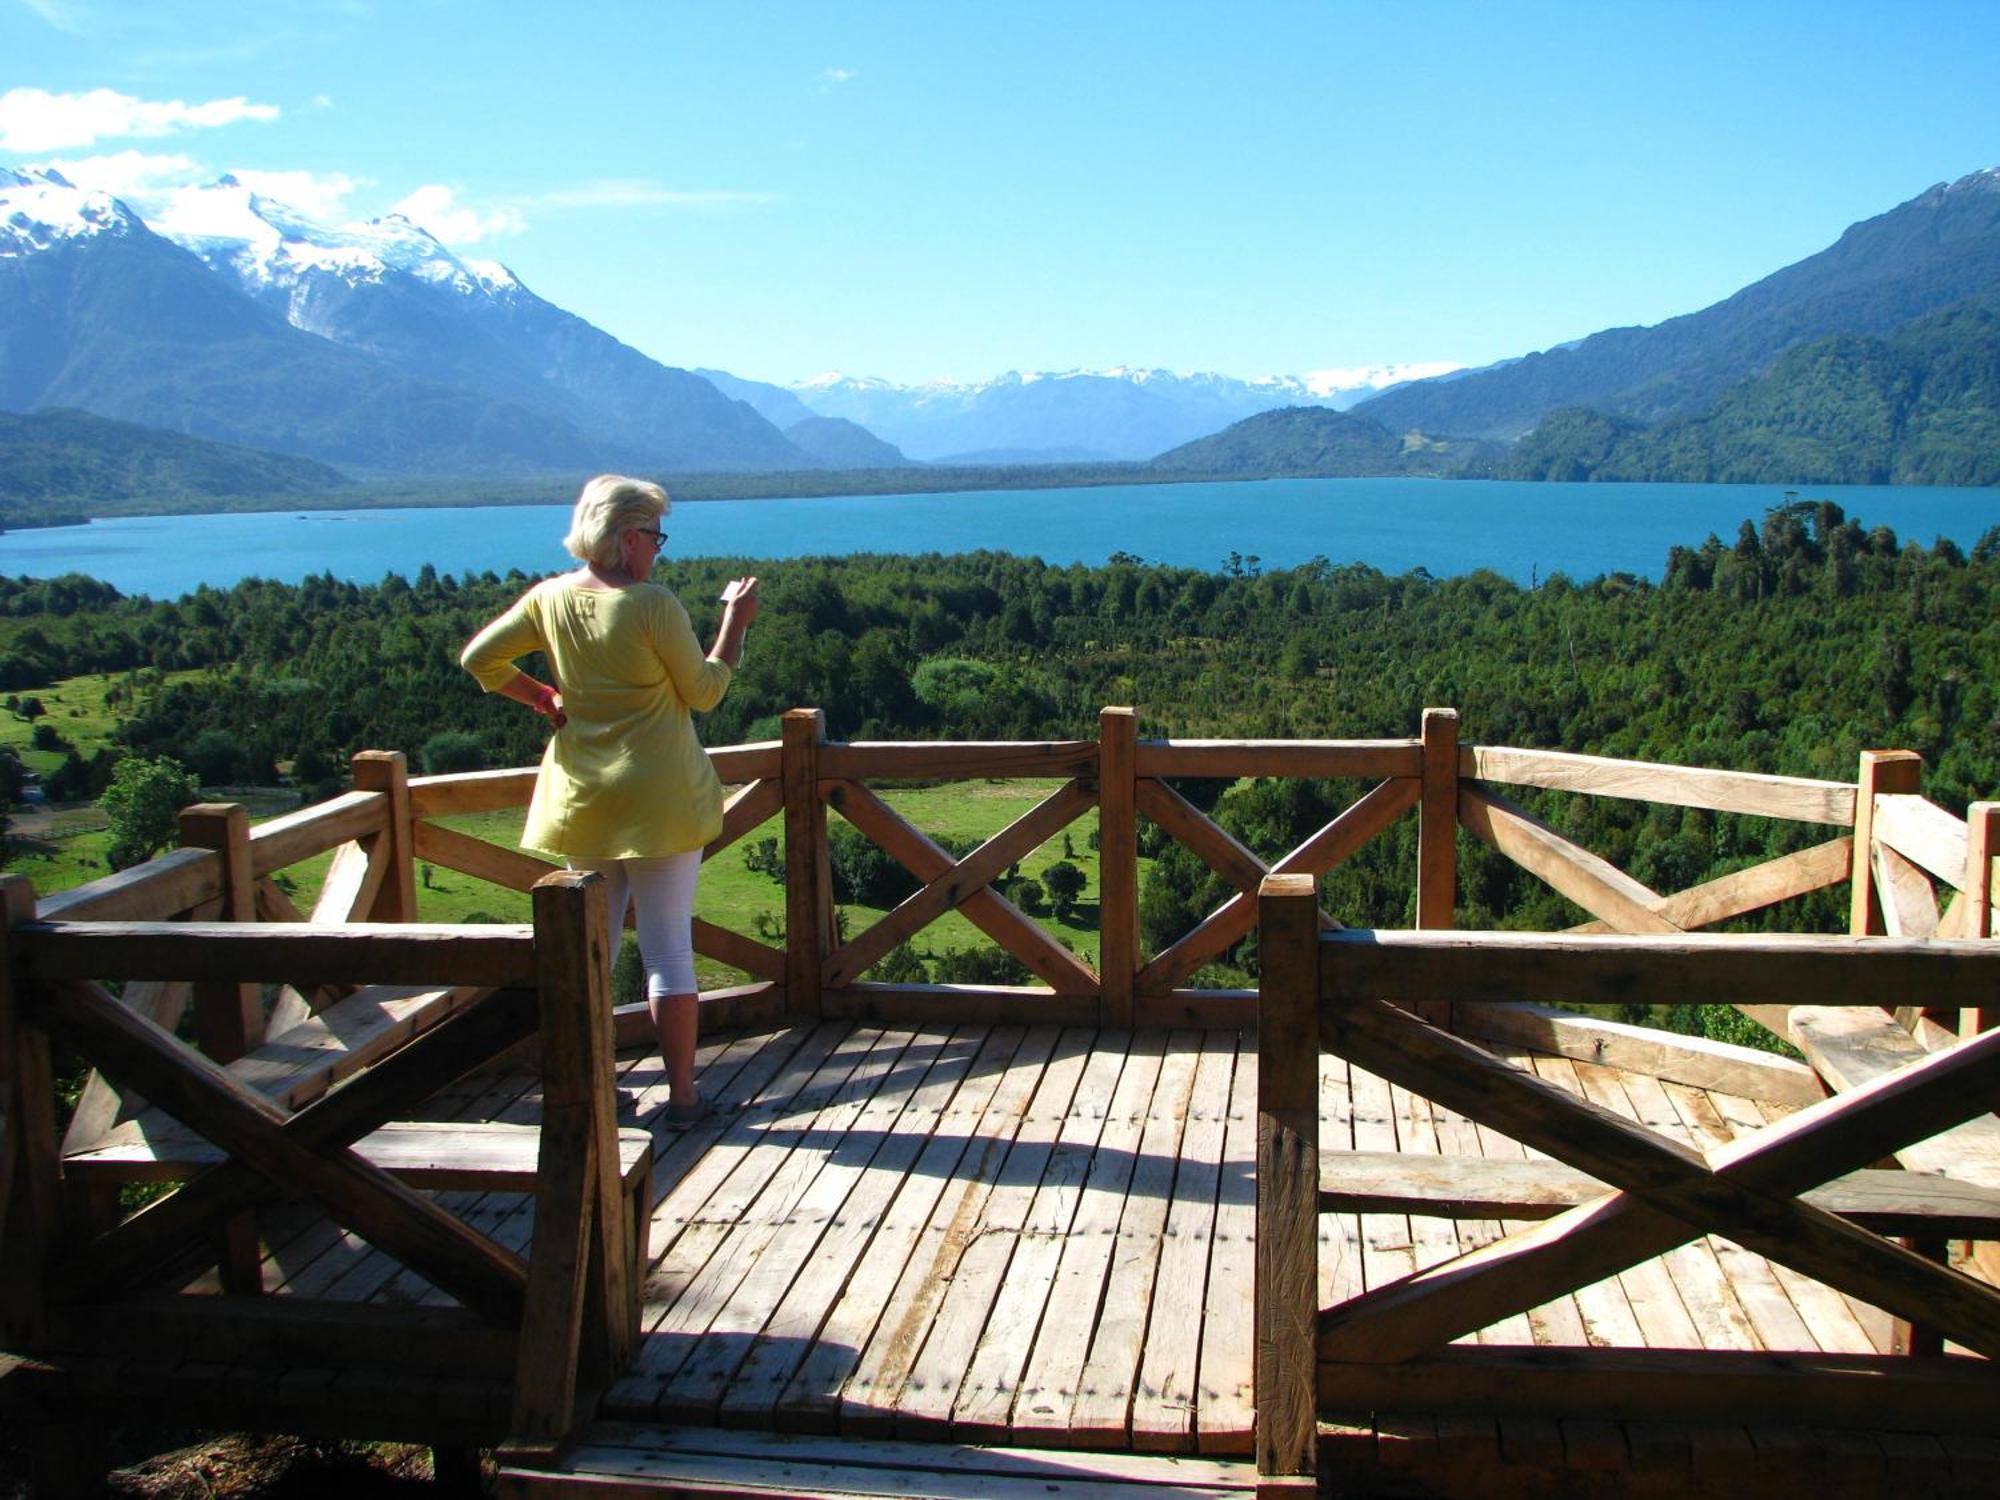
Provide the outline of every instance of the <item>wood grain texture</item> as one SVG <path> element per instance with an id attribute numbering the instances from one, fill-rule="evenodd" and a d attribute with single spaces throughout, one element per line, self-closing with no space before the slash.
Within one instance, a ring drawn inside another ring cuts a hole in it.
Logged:
<path id="1" fill-rule="evenodd" d="M 1800 821 L 1842 825 L 1853 824 L 1856 792 L 1853 784 L 1604 758 L 1565 752 L 1479 746 L 1461 751 L 1461 775 L 1475 779 Z"/>

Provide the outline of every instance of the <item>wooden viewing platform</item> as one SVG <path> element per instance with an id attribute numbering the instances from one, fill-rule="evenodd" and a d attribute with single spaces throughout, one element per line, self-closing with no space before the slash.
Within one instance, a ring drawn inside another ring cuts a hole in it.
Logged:
<path id="1" fill-rule="evenodd" d="M 45 1431 L 49 1493 L 61 1491 L 64 1428 L 135 1408 L 216 1425 L 500 1448 L 505 1493 L 1216 1494 L 1320 1485 L 1356 1493 L 1871 1493 L 1885 1486 L 1979 1495 L 2000 1487 L 2000 1244 L 2000 946 L 1992 943 L 1996 803 L 1956 820 L 1920 797 L 1914 756 L 1871 752 L 1856 783 L 1812 782 L 1460 744 L 1446 710 L 1408 742 L 1139 742 L 1129 712 L 1107 709 L 1099 741 L 1032 745 L 830 745 L 810 710 L 788 715 L 784 742 L 713 752 L 734 793 L 716 850 L 779 818 L 786 845 L 786 945 L 698 923 L 697 946 L 751 981 L 704 997 L 700 1073 L 714 1116 L 674 1131 L 643 1017 L 609 1014 L 606 922 L 598 884 L 433 821 L 526 802 L 532 771 L 405 779 L 398 755 L 358 757 L 355 793 L 250 830 L 237 808 L 190 809 L 182 851 L 43 901 L 10 880 L 0 1030 L 7 1068 L 2 1410 Z M 1504 798 L 1506 782 L 1828 825 L 1827 841 L 1682 893 L 1654 893 Z M 1349 777 L 1373 784 L 1323 830 L 1270 865 L 1204 818 L 1169 776 Z M 1100 828 L 1102 964 L 1087 966 L 990 885 L 1007 867 L 1090 812 Z M 1039 808 L 957 861 L 894 813 L 869 780 L 1066 777 Z M 1593 919 L 1571 934 L 1452 932 L 1461 828 L 1546 880 Z M 1312 879 L 1412 812 L 1418 816 L 1417 931 L 1349 931 L 1316 905 Z M 1163 954 L 1139 952 L 1136 831 L 1142 815 L 1198 853 L 1239 892 Z M 868 984 L 869 965 L 954 908 L 1044 981 L 1018 989 Z M 838 932 L 824 860 L 829 806 L 910 868 L 922 888 L 866 932 Z M 534 924 L 448 927 L 413 922 L 415 858 L 534 892 Z M 1798 1045 L 1805 1063 L 1601 1019 L 1610 1004 L 1729 1002 Z M 1851 935 L 1705 937 L 1692 930 L 1837 884 L 1851 893 Z M 1261 991 L 1195 991 L 1189 976 L 1256 927 Z M 50 1037 L 96 1068 L 59 1140 Z M 315 909 L 296 911 L 271 877 L 324 849 L 336 854 Z M 128 1213 L 121 1183 L 182 1184 Z"/>

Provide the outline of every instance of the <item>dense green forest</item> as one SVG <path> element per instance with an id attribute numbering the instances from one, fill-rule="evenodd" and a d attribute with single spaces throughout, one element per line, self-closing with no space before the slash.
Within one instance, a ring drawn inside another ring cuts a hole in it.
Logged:
<path id="1" fill-rule="evenodd" d="M 1778 357 L 1768 370 L 1729 388 L 1706 413 L 1653 424 L 1577 407 L 1551 413 L 1504 458 L 1499 477 L 1536 480 L 1635 480 L 1689 482 L 1990 485 L 2000 483 L 2000 311 L 1989 301 L 1970 301 L 1917 320 L 1885 336 L 1838 335 L 1794 347 Z"/>
<path id="2" fill-rule="evenodd" d="M 1777 508 L 1734 538 L 1673 549 L 1658 585 L 1622 573 L 1582 582 L 1557 574 L 1528 589 L 1486 571 L 1446 580 L 1323 561 L 1269 573 L 1238 557 L 1216 572 L 1154 566 L 1124 554 L 1095 569 L 998 554 L 825 557 L 772 564 L 725 558 L 677 564 L 669 576 L 706 634 L 721 581 L 749 569 L 764 577 L 766 604 L 732 692 L 701 728 L 710 745 L 773 738 L 784 708 L 819 705 L 835 738 L 1093 737 L 1101 705 L 1136 704 L 1146 736 L 1408 737 L 1427 704 L 1460 708 L 1465 740 L 1850 780 L 1862 748 L 1911 747 L 1927 758 L 1926 793 L 1952 810 L 2000 791 L 2000 525 L 1966 555 L 1948 541 L 1927 549 L 1809 500 Z M 311 795 L 336 790 L 350 751 L 398 746 L 428 771 L 533 763 L 540 751 L 540 720 L 480 691 L 455 663 L 460 644 L 529 582 L 521 575 L 456 578 L 428 569 L 364 588 L 320 576 L 295 586 L 252 581 L 167 603 L 125 599 L 91 580 L 0 581 L 0 690 L 19 695 L 78 672 L 118 672 L 123 746 L 184 761 L 205 785 L 269 781 L 283 769 Z M 1530 803 L 1597 852 L 1661 890 L 1682 887 L 1820 838 L 1821 829 L 1615 801 L 1529 794 Z M 1262 855 L 1273 858 L 1317 827 L 1360 789 L 1318 782 L 1205 783 L 1185 788 Z M 1412 917 L 1413 824 L 1408 821 L 1326 880 L 1331 909 L 1350 922 L 1401 924 Z M 1462 906 L 1469 925 L 1559 926 L 1579 918 L 1556 896 L 1484 849 L 1467 846 Z M 1224 892 L 1203 865 L 1156 840 L 1160 861 L 1146 895 L 1147 941 L 1160 947 Z M 97 795 L 108 779 L 114 752 L 70 756 L 49 783 L 58 800 Z M 1840 928 L 1844 916 L 1828 898 L 1777 921 Z M 161 672 L 191 668 L 202 675 L 161 684 Z"/>

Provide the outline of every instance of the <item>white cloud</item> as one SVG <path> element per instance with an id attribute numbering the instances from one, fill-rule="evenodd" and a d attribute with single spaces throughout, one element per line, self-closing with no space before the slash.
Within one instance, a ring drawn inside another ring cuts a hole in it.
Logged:
<path id="1" fill-rule="evenodd" d="M 829 68 L 822 71 L 821 78 L 828 83 L 836 85 L 844 84 L 852 80 L 856 75 L 854 70 L 839 68 Z"/>
<path id="2" fill-rule="evenodd" d="M 772 193 L 743 190 L 673 190 L 651 181 L 635 179 L 610 179 L 583 183 L 573 188 L 558 190 L 537 196 L 536 202 L 555 207 L 660 207 L 697 209 L 765 206 L 778 200 Z"/>
<path id="3" fill-rule="evenodd" d="M 37 88 L 13 88 L 0 95 L 0 148 L 23 153 L 90 147 L 103 138 L 164 136 L 188 129 L 217 127 L 245 120 L 267 121 L 278 118 L 279 108 L 237 96 L 192 104 L 180 100 L 148 101 L 101 88 L 78 94 L 57 94 Z"/>
<path id="4" fill-rule="evenodd" d="M 526 221 L 515 208 L 503 206 L 483 213 L 473 208 L 458 204 L 454 189 L 440 184 L 425 184 L 394 205 L 391 212 L 401 214 L 428 231 L 441 242 L 454 245 L 474 243 L 495 236 L 521 233 L 526 227 Z"/>
<path id="5" fill-rule="evenodd" d="M 284 170 L 268 171 L 238 168 L 231 174 L 251 191 L 299 210 L 314 219 L 331 224 L 341 223 L 348 214 L 347 199 L 366 183 L 340 172 L 319 173 L 303 170 Z"/>
<path id="6" fill-rule="evenodd" d="M 58 159 L 45 162 L 78 188 L 106 192 L 140 206 L 153 196 L 196 181 L 206 174 L 200 162 L 182 154 L 146 153 L 130 149 L 120 152 L 77 159 Z"/>

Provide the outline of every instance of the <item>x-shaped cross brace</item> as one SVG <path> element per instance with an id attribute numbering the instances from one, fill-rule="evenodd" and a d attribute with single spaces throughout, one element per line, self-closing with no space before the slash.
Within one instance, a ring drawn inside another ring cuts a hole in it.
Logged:
<path id="1" fill-rule="evenodd" d="M 1377 999 L 1321 1004 L 1321 1037 L 1324 1047 L 1416 1093 L 1495 1127 L 1620 1189 L 1496 1243 L 1321 1312 L 1318 1350 L 1324 1359 L 1373 1362 L 1404 1360 L 1710 1233 L 1720 1234 L 1914 1323 L 1929 1326 L 1988 1356 L 2000 1356 L 2000 1292 L 1799 1200 L 1795 1196 L 1989 1110 L 2000 1087 L 2000 1032 L 1987 1032 L 1858 1089 L 1812 1106 L 1706 1158 L 1510 1065 Z"/>

